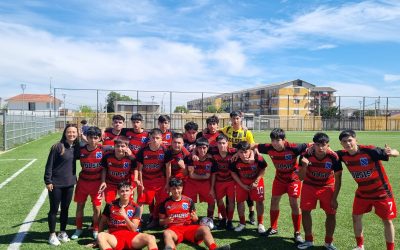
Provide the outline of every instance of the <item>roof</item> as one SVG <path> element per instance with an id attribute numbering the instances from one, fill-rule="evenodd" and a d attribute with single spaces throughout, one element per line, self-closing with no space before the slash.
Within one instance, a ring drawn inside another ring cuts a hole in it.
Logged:
<path id="1" fill-rule="evenodd" d="M 20 94 L 18 95 L 5 100 L 9 102 L 12 101 L 18 101 L 35 102 L 54 102 L 54 97 L 49 95 L 50 94 Z M 55 98 L 57 102 L 61 103 L 61 100 L 56 98 Z"/>
<path id="2" fill-rule="evenodd" d="M 330 87 L 315 87 L 310 89 L 312 90 L 310 91 L 315 92 L 336 92 L 336 90 Z"/>

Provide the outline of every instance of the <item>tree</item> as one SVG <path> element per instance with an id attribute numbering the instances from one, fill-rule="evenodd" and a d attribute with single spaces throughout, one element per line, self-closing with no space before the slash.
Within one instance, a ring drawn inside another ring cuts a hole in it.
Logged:
<path id="1" fill-rule="evenodd" d="M 208 105 L 205 111 L 209 113 L 216 113 L 218 109 L 213 105 L 209 105 L 209 107 Z"/>
<path id="2" fill-rule="evenodd" d="M 187 108 L 183 105 L 181 106 L 176 106 L 174 112 L 175 113 L 187 113 L 189 112 Z"/>
<path id="3" fill-rule="evenodd" d="M 338 111 L 338 107 L 322 107 L 321 110 L 321 117 L 324 118 L 337 118 L 339 113 Z"/>
<path id="4" fill-rule="evenodd" d="M 91 107 L 87 105 L 81 105 L 79 108 L 79 112 L 84 113 L 93 113 L 93 111 Z"/>
<path id="5" fill-rule="evenodd" d="M 107 96 L 107 107 L 106 105 L 107 112 L 115 112 L 114 107 L 114 102 L 117 101 L 132 101 L 134 100 L 130 97 L 125 95 L 122 95 L 119 93 L 112 91 Z"/>

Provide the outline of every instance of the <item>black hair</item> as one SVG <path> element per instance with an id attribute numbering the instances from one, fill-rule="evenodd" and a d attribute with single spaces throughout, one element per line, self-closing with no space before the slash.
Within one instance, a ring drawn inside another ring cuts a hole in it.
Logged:
<path id="1" fill-rule="evenodd" d="M 75 138 L 74 144 L 78 142 L 79 134 L 79 132 L 77 124 L 68 123 L 68 125 L 67 123 L 63 131 L 62 137 L 60 141 L 61 143 L 65 143 L 67 140 L 66 136 L 66 132 L 68 128 L 73 127 L 77 129 L 78 135 L 76 140 Z"/>
<path id="2" fill-rule="evenodd" d="M 163 134 L 161 130 L 158 128 L 152 128 L 154 129 L 150 130 L 149 134 L 152 135 L 158 135 L 158 134 L 162 135 Z"/>
<path id="3" fill-rule="evenodd" d="M 158 122 L 160 123 L 169 122 L 171 121 L 171 118 L 167 115 L 160 115 L 158 118 Z"/>
<path id="4" fill-rule="evenodd" d="M 319 132 L 315 134 L 313 138 L 313 142 L 316 143 L 329 143 L 329 136 L 327 134 L 320 132 Z"/>
<path id="5" fill-rule="evenodd" d="M 187 123 L 186 123 L 184 127 L 185 131 L 193 130 L 197 131 L 198 129 L 198 124 L 192 121 L 191 121 Z"/>
<path id="6" fill-rule="evenodd" d="M 350 129 L 345 129 L 347 130 L 343 130 L 339 135 L 339 140 L 341 141 L 343 138 L 350 137 L 356 138 L 356 132 Z"/>
<path id="7" fill-rule="evenodd" d="M 121 181 L 123 182 L 118 183 L 117 188 L 119 190 L 123 188 L 130 187 L 128 188 L 132 188 L 132 187 L 130 183 L 126 181 Z"/>
<path id="8" fill-rule="evenodd" d="M 240 111 L 232 111 L 230 114 L 230 118 L 236 117 L 237 116 L 242 117 L 242 112 Z"/>
<path id="9" fill-rule="evenodd" d="M 246 141 L 242 141 L 240 142 L 236 145 L 236 149 L 239 151 L 240 150 L 246 151 L 246 150 L 250 149 L 250 144 Z"/>
<path id="10" fill-rule="evenodd" d="M 88 128 L 86 132 L 86 136 L 99 136 L 100 138 L 101 134 L 101 130 L 99 128 L 95 126 L 92 126 Z"/>
<path id="11" fill-rule="evenodd" d="M 283 129 L 279 128 L 275 128 L 271 131 L 270 135 L 270 139 L 275 140 L 273 139 L 277 140 L 280 139 L 284 140 L 286 138 L 285 133 L 285 131 Z"/>
<path id="12" fill-rule="evenodd" d="M 181 138 L 183 139 L 183 134 L 181 133 L 173 133 L 172 138 L 172 139 Z"/>
<path id="13" fill-rule="evenodd" d="M 80 122 L 82 125 L 86 125 L 87 124 L 87 120 L 83 119 L 85 120 L 83 120 Z"/>
<path id="14" fill-rule="evenodd" d="M 121 115 L 115 115 L 112 117 L 112 121 L 119 120 L 123 120 L 121 121 L 125 122 L 125 118 Z"/>
<path id="15" fill-rule="evenodd" d="M 201 137 L 197 139 L 196 142 L 196 146 L 198 147 L 202 146 L 206 146 L 209 147 L 209 143 L 208 139 L 204 138 L 205 137 Z"/>
<path id="16" fill-rule="evenodd" d="M 124 144 L 128 146 L 129 145 L 129 141 L 128 138 L 122 136 L 118 137 L 118 138 L 114 140 L 114 145 L 120 144 Z"/>
<path id="17" fill-rule="evenodd" d="M 134 115 L 133 113 L 130 119 L 132 121 L 143 121 L 143 116 L 139 113 L 135 113 Z"/>
<path id="18" fill-rule="evenodd" d="M 216 139 L 217 143 L 218 142 L 224 139 L 227 141 L 228 141 L 228 137 L 224 134 L 222 133 L 218 135 Z"/>
<path id="19" fill-rule="evenodd" d="M 183 181 L 181 179 L 177 178 L 171 178 L 169 181 L 169 187 L 174 187 L 183 186 Z"/>
<path id="20" fill-rule="evenodd" d="M 211 123 L 215 123 L 217 124 L 219 123 L 219 119 L 216 115 L 212 115 L 214 116 L 209 117 L 206 119 L 206 123 L 207 125 Z"/>

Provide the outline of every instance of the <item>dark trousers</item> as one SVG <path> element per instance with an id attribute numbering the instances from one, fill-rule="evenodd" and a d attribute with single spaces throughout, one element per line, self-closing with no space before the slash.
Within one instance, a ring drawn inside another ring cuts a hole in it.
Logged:
<path id="1" fill-rule="evenodd" d="M 57 213 L 61 203 L 60 224 L 60 231 L 65 231 L 68 219 L 68 212 L 69 208 L 72 198 L 73 194 L 74 186 L 58 188 L 56 186 L 53 190 L 48 192 L 49 196 L 50 206 L 50 210 L 48 214 L 48 224 L 50 233 L 55 233 L 56 221 Z"/>

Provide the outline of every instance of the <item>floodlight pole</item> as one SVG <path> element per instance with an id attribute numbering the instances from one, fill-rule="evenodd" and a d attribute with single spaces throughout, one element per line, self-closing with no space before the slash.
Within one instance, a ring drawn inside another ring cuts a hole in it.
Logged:
<path id="1" fill-rule="evenodd" d="M 22 84 L 20 85 L 23 93 L 22 94 L 22 106 L 21 113 L 24 114 L 24 92 L 26 88 L 26 84 Z"/>
<path id="2" fill-rule="evenodd" d="M 63 100 L 64 104 L 63 106 L 64 106 L 63 110 L 64 108 L 64 129 L 66 125 L 66 113 L 65 104 L 66 94 L 62 94 L 63 98 L 64 102 Z"/>

